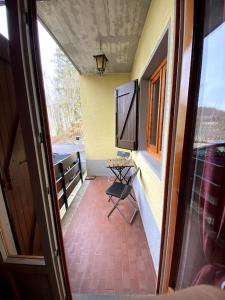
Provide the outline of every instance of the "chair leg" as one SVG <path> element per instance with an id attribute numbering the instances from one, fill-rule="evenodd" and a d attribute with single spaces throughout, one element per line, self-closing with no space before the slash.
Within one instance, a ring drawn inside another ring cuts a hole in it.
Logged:
<path id="1" fill-rule="evenodd" d="M 116 202 L 115 204 L 113 200 L 112 201 L 114 204 L 113 208 L 111 209 L 107 216 L 109 218 L 112 213 L 117 207 L 121 199 L 119 198 Z"/>
<path id="2" fill-rule="evenodd" d="M 134 200 L 127 198 L 131 201 L 130 202 L 134 208 L 134 211 L 130 219 L 130 225 L 132 223 L 135 217 L 139 210 L 139 208 L 137 204 L 136 199 L 135 199 L 132 197 Z M 131 193 L 130 195 L 132 196 Z"/>
<path id="3" fill-rule="evenodd" d="M 136 200 L 135 200 L 128 198 L 128 199 L 134 208 L 139 209 L 138 205 L 137 204 Z M 133 197 L 132 196 L 132 198 L 133 198 Z"/>
<path id="4" fill-rule="evenodd" d="M 127 217 L 121 212 L 122 211 L 118 208 L 120 207 L 116 207 L 116 208 L 119 212 L 120 214 L 127 223 L 130 224 L 132 223 L 135 217 L 139 210 L 139 209 L 136 208 L 128 221 Z"/>
<path id="5" fill-rule="evenodd" d="M 130 219 L 129 223 L 131 224 L 133 221 L 135 217 L 139 210 L 140 209 L 135 209 Z"/>
<path id="6" fill-rule="evenodd" d="M 112 197 L 113 196 L 109 196 L 108 201 L 109 203 L 110 201 Z"/>
<path id="7" fill-rule="evenodd" d="M 128 224 L 130 225 L 133 221 L 135 217 L 139 210 L 138 207 L 133 204 L 133 206 L 135 209 L 133 213 L 130 218 L 130 219 L 127 218 L 119 208 L 118 205 L 121 199 L 117 200 L 119 201 L 114 202 L 112 198 L 112 201 L 114 205 L 109 214 L 108 215 L 108 219 L 109 217 L 116 208 L 118 210 L 120 214 L 127 223 Z"/>
<path id="8" fill-rule="evenodd" d="M 135 198 L 132 194 L 131 192 L 130 195 L 136 203 L 137 200 Z"/>
<path id="9" fill-rule="evenodd" d="M 119 208 L 118 205 L 115 207 L 114 205 L 115 209 L 117 209 L 118 210 L 120 214 L 127 223 L 130 224 L 129 220 L 127 218 L 122 212 Z M 112 201 L 114 204 L 115 206 L 116 204 L 113 200 L 112 199 Z"/>
<path id="10" fill-rule="evenodd" d="M 130 199 L 128 198 L 130 202 L 133 206 L 134 207 L 139 210 L 139 207 L 138 207 L 136 198 L 133 196 L 131 192 L 130 193 L 128 197 L 131 196 L 132 199 Z M 130 200 L 134 199 L 133 200 L 133 201 Z"/>

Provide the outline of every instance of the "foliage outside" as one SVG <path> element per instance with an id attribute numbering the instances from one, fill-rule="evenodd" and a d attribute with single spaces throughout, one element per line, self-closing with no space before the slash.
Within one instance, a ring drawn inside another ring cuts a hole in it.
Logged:
<path id="1" fill-rule="evenodd" d="M 44 80 L 47 102 L 47 106 L 50 130 L 51 133 L 52 143 L 74 143 L 77 136 L 82 137 L 81 103 L 80 98 L 80 89 L 79 74 L 64 53 L 57 47 L 54 54 L 53 61 L 55 69 L 55 74 L 50 78 L 44 70 Z"/>

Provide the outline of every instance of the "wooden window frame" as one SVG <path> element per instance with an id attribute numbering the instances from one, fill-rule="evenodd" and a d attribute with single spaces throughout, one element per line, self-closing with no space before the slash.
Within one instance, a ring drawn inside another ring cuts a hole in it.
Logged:
<path id="1" fill-rule="evenodd" d="M 148 107 L 147 128 L 146 127 L 147 134 L 146 138 L 147 142 L 147 151 L 151 154 L 157 159 L 160 159 L 161 147 L 162 143 L 162 139 L 163 117 L 164 110 L 165 94 L 166 74 L 167 64 L 167 59 L 165 58 L 149 79 L 149 92 Z M 159 79 L 160 80 L 159 87 L 159 99 L 157 117 L 156 139 L 156 145 L 150 144 L 151 136 L 152 123 L 153 101 L 154 83 Z"/>

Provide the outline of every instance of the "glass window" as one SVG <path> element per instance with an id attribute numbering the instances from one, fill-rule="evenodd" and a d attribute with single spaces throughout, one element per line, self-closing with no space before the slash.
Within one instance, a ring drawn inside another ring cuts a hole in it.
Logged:
<path id="1" fill-rule="evenodd" d="M 164 106 L 166 75 L 166 58 L 153 74 L 149 80 L 149 98 L 148 109 L 147 132 L 147 150 L 157 158 L 160 158 L 160 154 L 162 141 L 162 134 L 163 116 Z"/>
<path id="2" fill-rule="evenodd" d="M 159 99 L 160 101 L 159 97 L 160 79 L 157 79 L 154 84 L 153 86 L 153 90 L 152 105 L 153 106 L 152 111 L 152 122 L 151 127 L 150 142 L 151 144 L 156 146 L 157 140 L 157 129 L 158 117 Z"/>

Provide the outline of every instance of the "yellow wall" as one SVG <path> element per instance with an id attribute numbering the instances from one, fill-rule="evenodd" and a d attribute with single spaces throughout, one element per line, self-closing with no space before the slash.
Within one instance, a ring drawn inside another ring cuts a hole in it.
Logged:
<path id="1" fill-rule="evenodd" d="M 130 74 L 113 74 L 107 75 L 107 74 L 103 76 L 95 75 L 80 76 L 80 84 L 81 102 L 83 118 L 84 133 L 86 156 L 88 160 L 103 160 L 109 158 L 114 157 L 116 153 L 115 142 L 115 109 L 114 88 L 130 80 Z"/>
<path id="2" fill-rule="evenodd" d="M 147 200 L 148 201 L 159 230 L 161 230 L 163 205 L 164 187 L 165 167 L 166 163 L 167 143 L 169 120 L 171 87 L 172 77 L 173 49 L 174 4 L 174 0 L 152 0 L 150 6 L 147 17 L 135 57 L 131 74 L 131 79 L 139 79 L 144 71 L 160 39 L 165 31 L 166 27 L 170 24 L 168 57 L 167 82 L 167 92 L 165 102 L 163 141 L 162 160 L 162 178 L 159 178 L 146 161 L 139 151 L 133 154 L 136 163 L 141 169 L 141 179 L 139 175 L 139 180 L 141 184 Z"/>
<path id="3" fill-rule="evenodd" d="M 132 68 L 131 74 L 118 74 L 104 75 L 103 77 L 95 76 L 81 76 L 80 82 L 81 94 L 81 101 L 83 113 L 84 132 L 87 160 L 94 166 L 95 170 L 101 166 L 101 160 L 114 157 L 116 153 L 115 142 L 115 111 L 114 88 L 119 85 L 136 78 L 140 80 L 141 76 L 148 64 L 150 59 L 169 24 L 170 24 L 169 33 L 168 61 L 167 66 L 167 85 L 164 112 L 163 139 L 163 146 L 161 158 L 162 166 L 161 176 L 157 175 L 148 158 L 146 160 L 146 152 L 140 151 L 133 152 L 133 157 L 141 170 L 139 177 L 139 181 L 140 185 L 136 185 L 136 191 L 141 203 L 142 211 L 141 211 L 147 239 L 150 247 L 156 271 L 157 273 L 159 259 L 161 231 L 165 176 L 168 132 L 170 108 L 170 101 L 172 77 L 173 52 L 174 12 L 174 0 L 151 0 L 150 6 L 144 27 L 139 42 Z"/>
<path id="4" fill-rule="evenodd" d="M 169 117 L 172 70 L 174 17 L 174 0 L 152 0 L 150 6 L 144 27 L 139 42 L 135 57 L 131 74 L 117 74 L 105 75 L 101 77 L 93 75 L 85 76 L 81 76 L 80 82 L 81 86 L 81 99 L 83 114 L 84 132 L 87 160 L 102 160 L 115 156 L 116 152 L 115 143 L 115 113 L 114 88 L 119 85 L 131 79 L 140 79 L 141 75 L 144 71 L 152 55 L 168 24 L 170 24 L 168 58 L 167 81 L 167 89 L 165 105 L 163 140 L 162 163 L 162 176 L 160 179 L 155 173 L 139 151 L 132 154 L 137 164 L 141 169 L 141 179 L 139 178 L 144 192 L 158 227 L 161 231 L 164 184 L 165 168 L 167 148 L 167 142 Z"/>

